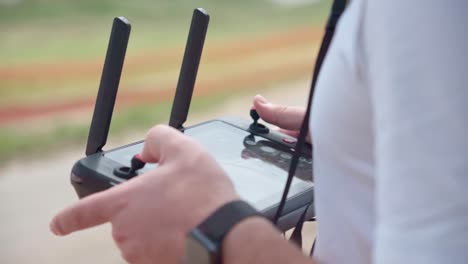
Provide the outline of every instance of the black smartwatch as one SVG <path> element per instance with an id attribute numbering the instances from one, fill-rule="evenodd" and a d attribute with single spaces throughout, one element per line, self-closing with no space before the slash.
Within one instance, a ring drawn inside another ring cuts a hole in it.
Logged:
<path id="1" fill-rule="evenodd" d="M 238 223 L 246 218 L 253 216 L 264 216 L 245 201 L 238 201 L 229 202 L 217 210 L 197 227 L 190 232 L 187 238 L 183 264 L 218 264 L 222 263 L 222 253 L 221 255 L 222 242 L 226 234 Z"/>

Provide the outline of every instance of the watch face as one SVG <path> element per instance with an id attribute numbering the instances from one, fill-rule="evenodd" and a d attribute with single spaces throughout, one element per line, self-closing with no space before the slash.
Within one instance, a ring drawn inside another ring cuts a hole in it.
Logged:
<path id="1" fill-rule="evenodd" d="M 182 263 L 187 264 L 208 264 L 217 263 L 217 257 L 216 259 L 217 251 L 217 246 L 208 238 L 201 232 L 197 229 L 194 229 L 187 238 L 185 251 L 184 258 Z"/>

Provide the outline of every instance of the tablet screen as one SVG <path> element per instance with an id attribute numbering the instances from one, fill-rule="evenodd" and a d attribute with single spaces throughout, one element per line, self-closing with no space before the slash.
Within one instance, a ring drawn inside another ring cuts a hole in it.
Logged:
<path id="1" fill-rule="evenodd" d="M 263 210 L 279 202 L 287 179 L 287 173 L 292 155 L 292 150 L 285 146 L 265 139 L 261 137 L 252 135 L 246 131 L 221 121 L 215 121 L 188 128 L 184 133 L 201 143 L 218 162 L 226 172 L 233 183 L 240 196 L 259 210 Z M 310 180 L 312 176 L 312 162 L 310 157 L 301 157 L 296 172 L 296 176 L 292 183 L 289 195 L 291 197 L 312 188 L 313 184 Z M 142 147 L 142 143 L 104 153 L 106 157 L 125 165 L 129 165 L 132 156 L 140 151 Z M 142 172 L 152 169 L 156 166 L 148 163 L 141 171 Z"/>

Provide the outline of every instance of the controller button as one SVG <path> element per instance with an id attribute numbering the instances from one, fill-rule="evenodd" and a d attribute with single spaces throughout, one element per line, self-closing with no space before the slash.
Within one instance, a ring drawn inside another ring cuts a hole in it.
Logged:
<path id="1" fill-rule="evenodd" d="M 293 144 L 297 142 L 297 141 L 296 139 L 288 138 L 284 138 L 281 140 L 285 143 L 289 144 Z"/>
<path id="2" fill-rule="evenodd" d="M 130 167 L 126 166 L 124 166 L 114 169 L 113 174 L 121 178 L 128 179 L 129 179 L 137 175 L 136 173 L 132 171 Z"/>
<path id="3" fill-rule="evenodd" d="M 281 157 L 285 159 L 291 159 L 292 157 L 292 155 L 288 153 L 283 153 L 279 155 L 281 156 L 279 157 Z"/>

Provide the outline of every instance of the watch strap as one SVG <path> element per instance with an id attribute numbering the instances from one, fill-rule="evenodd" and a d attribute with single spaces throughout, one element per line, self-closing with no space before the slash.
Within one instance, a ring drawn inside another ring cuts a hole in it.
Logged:
<path id="1" fill-rule="evenodd" d="M 254 216 L 264 216 L 250 205 L 246 201 L 238 200 L 227 203 L 218 209 L 213 213 L 203 222 L 197 227 L 201 231 L 213 241 L 219 243 L 221 243 L 224 237 L 236 224 L 240 222 L 246 218 Z"/>

